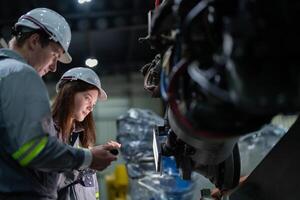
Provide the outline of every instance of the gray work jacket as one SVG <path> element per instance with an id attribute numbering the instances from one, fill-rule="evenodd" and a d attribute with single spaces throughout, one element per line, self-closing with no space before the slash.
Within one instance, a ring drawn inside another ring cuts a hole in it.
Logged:
<path id="1" fill-rule="evenodd" d="M 0 199 L 13 200 L 48 200 L 57 198 L 57 172 L 70 170 L 87 167 L 91 162 L 91 152 L 87 150 L 73 148 L 57 140 L 56 133 L 52 121 L 47 90 L 42 80 L 37 73 L 20 55 L 13 51 L 8 49 L 0 49 L 0 151 Z"/>
<path id="2" fill-rule="evenodd" d="M 74 170 L 71 172 L 65 172 L 60 174 L 58 184 L 58 200 L 99 200 L 99 187 L 96 174 L 94 170 L 88 169 L 83 170 Z M 72 132 L 69 140 L 69 144 L 76 148 L 82 148 L 80 140 L 80 134 L 84 134 L 83 129 L 79 128 L 75 128 Z M 59 126 L 55 122 L 55 127 L 59 136 Z"/>

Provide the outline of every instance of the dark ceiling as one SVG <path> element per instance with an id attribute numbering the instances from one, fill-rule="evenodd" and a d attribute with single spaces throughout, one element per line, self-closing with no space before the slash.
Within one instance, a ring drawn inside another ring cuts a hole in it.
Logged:
<path id="1" fill-rule="evenodd" d="M 70 52 L 73 58 L 72 64 L 67 65 L 59 64 L 58 73 L 54 74 L 53 73 L 46 76 L 46 81 L 56 81 L 62 73 L 71 67 L 80 66 L 84 66 L 85 59 L 89 57 L 94 57 L 98 59 L 99 63 L 95 70 L 104 74 L 125 74 L 132 71 L 138 71 L 141 66 L 147 62 L 151 61 L 154 55 L 147 44 L 140 44 L 137 38 L 147 36 L 147 12 L 154 7 L 154 0 L 94 0 L 80 5 L 77 0 L 28 0 L 24 1 L 18 0 L 0 1 L 0 27 L 1 33 L 7 41 L 10 35 L 10 28 L 21 15 L 34 8 L 41 7 L 46 7 L 54 10 L 61 14 L 66 18 L 70 25 L 72 30 L 72 38 L 70 48 Z"/>

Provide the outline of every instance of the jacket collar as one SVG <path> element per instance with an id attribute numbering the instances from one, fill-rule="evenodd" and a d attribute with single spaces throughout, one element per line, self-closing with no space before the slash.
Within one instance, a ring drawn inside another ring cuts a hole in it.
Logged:
<path id="1" fill-rule="evenodd" d="M 74 123 L 72 131 L 70 132 L 75 133 L 80 133 L 84 131 L 84 128 L 83 128 L 79 126 L 76 126 Z M 59 131 L 60 130 L 60 126 L 59 126 L 57 121 L 54 121 L 54 125 L 56 130 Z"/>
<path id="2" fill-rule="evenodd" d="M 15 59 L 21 62 L 28 64 L 26 60 L 18 53 L 17 52 L 10 49 L 5 48 L 1 48 L 3 49 L 0 49 L 0 57 L 6 58 L 10 58 Z"/>

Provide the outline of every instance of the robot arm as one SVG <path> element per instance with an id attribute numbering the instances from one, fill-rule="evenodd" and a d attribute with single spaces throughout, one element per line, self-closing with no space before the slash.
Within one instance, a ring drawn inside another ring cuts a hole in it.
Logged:
<path id="1" fill-rule="evenodd" d="M 190 178 L 191 171 L 197 171 L 210 179 L 219 189 L 224 190 L 235 187 L 238 183 L 240 168 L 239 156 L 237 144 L 239 137 L 246 134 L 259 129 L 264 124 L 269 123 L 273 116 L 281 112 L 286 113 L 299 111 L 300 102 L 299 77 L 300 72 L 299 59 L 293 59 L 299 45 L 299 38 L 294 34 L 284 38 L 285 30 L 294 30 L 290 33 L 296 33 L 297 21 L 294 16 L 298 15 L 291 3 L 280 1 L 274 2 L 274 7 L 269 13 L 264 12 L 269 4 L 265 1 L 256 1 L 244 0 L 240 1 L 204 0 L 182 0 L 178 1 L 166 0 L 152 12 L 152 16 L 149 22 L 149 34 L 146 39 L 152 48 L 156 49 L 160 57 L 160 82 L 152 85 L 160 89 L 160 95 L 166 104 L 166 121 L 165 128 L 161 129 L 167 137 L 166 143 L 157 146 L 162 149 L 155 151 L 167 156 L 174 155 L 178 166 L 182 171 L 183 178 Z M 280 23 L 275 25 L 274 20 Z M 283 10 L 288 8 L 289 12 Z M 161 135 L 158 130 L 157 135 Z"/>

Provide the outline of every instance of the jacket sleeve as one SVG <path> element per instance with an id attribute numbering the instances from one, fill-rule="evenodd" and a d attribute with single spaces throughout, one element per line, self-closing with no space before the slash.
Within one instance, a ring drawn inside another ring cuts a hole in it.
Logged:
<path id="1" fill-rule="evenodd" d="M 85 149 L 77 149 L 59 142 L 56 137 L 50 136 L 49 135 L 47 143 L 41 152 L 33 159 L 29 165 L 29 167 L 38 169 L 42 171 L 56 171 L 60 172 L 65 171 L 69 171 L 75 169 L 81 169 L 86 168 L 90 165 L 92 157 L 91 152 Z"/>
<path id="2" fill-rule="evenodd" d="M 27 68 L 10 74 L 1 80 L 1 90 L 0 94 L 1 106 L 0 112 L 2 121 L 1 125 L 6 130 L 0 137 L 4 149 L 9 156 L 23 166 L 45 171 L 63 171 L 86 167 L 90 165 L 92 157 L 89 150 L 76 149 L 62 143 L 57 140 L 53 126 L 49 104 L 49 99 L 46 88 L 42 80 L 32 68 Z"/>

